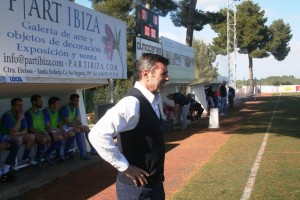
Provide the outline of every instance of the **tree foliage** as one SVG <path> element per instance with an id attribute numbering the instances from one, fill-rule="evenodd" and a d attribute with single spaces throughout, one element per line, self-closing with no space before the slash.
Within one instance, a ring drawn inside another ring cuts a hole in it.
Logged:
<path id="1" fill-rule="evenodd" d="M 177 4 L 172 0 L 140 0 L 138 1 L 144 5 L 149 5 L 146 7 L 151 8 L 152 12 L 153 11 L 159 15 L 164 17 L 171 11 L 175 10 L 177 8 Z"/>
<path id="2" fill-rule="evenodd" d="M 178 2 L 178 6 L 176 10 L 171 12 L 171 19 L 174 25 L 178 27 L 183 27 L 187 28 L 186 43 L 187 45 L 192 46 L 193 36 L 193 30 L 200 31 L 203 29 L 205 25 L 210 24 L 214 24 L 219 23 L 225 20 L 226 18 L 227 17 L 218 13 L 210 12 L 205 12 L 201 10 L 196 9 L 196 0 L 182 0 Z"/>
<path id="3" fill-rule="evenodd" d="M 270 42 L 267 47 L 268 51 L 278 60 L 280 61 L 284 60 L 290 51 L 290 47 L 288 45 L 289 42 L 292 37 L 291 32 L 290 26 L 285 24 L 284 23 L 282 19 L 277 19 L 279 20 L 276 20 L 271 24 L 269 28 L 271 35 Z"/>
<path id="4" fill-rule="evenodd" d="M 137 5 L 137 1 L 127 0 L 91 0 L 93 9 L 100 12 L 121 20 L 126 22 L 127 38 L 127 75 L 128 79 L 124 80 L 114 80 L 114 102 L 119 101 L 127 93 L 128 89 L 132 87 L 134 81 L 135 55 L 134 43 L 136 34 L 135 31 L 135 11 L 134 9 Z M 95 104 L 101 104 L 110 102 L 110 94 L 108 85 L 103 85 L 95 89 L 87 90 L 86 93 L 86 99 L 87 111 L 90 112 L 92 111 Z M 176 4 L 171 0 L 140 0 L 139 3 L 148 4 L 151 8 L 151 10 L 157 13 L 162 16 L 166 16 L 169 11 L 176 9 Z"/>
<path id="5" fill-rule="evenodd" d="M 260 8 L 258 4 L 254 4 L 251 0 L 249 1 L 245 1 L 237 6 L 236 21 L 237 45 L 239 53 L 246 54 L 248 55 L 249 63 L 249 72 L 250 88 L 253 93 L 254 82 L 253 84 L 253 58 L 265 58 L 271 55 L 277 60 L 281 61 L 287 56 L 290 50 L 288 43 L 292 37 L 291 30 L 289 24 L 284 24 L 283 20 L 276 20 L 268 27 L 266 24 L 268 18 L 264 17 L 265 11 Z M 227 24 L 228 23 L 224 22 L 219 24 L 211 26 L 213 30 L 218 33 L 218 37 L 213 39 L 213 49 L 220 54 L 225 55 L 227 52 L 226 48 L 227 36 Z M 222 9 L 220 12 L 225 16 L 227 12 L 226 13 L 226 9 Z"/>
<path id="6" fill-rule="evenodd" d="M 145 5 L 150 8 L 151 8 L 151 10 L 161 16 L 165 16 L 171 11 L 176 9 L 177 7 L 176 3 L 172 0 L 139 0 L 138 3 L 144 5 Z M 96 5 L 101 5 L 101 7 L 105 4 L 106 4 L 105 7 L 108 8 L 114 9 L 118 9 L 119 8 L 112 6 L 115 5 L 121 5 L 119 6 L 123 7 L 123 3 L 125 8 L 127 6 L 133 7 L 137 5 L 137 1 L 129 0 L 89 0 L 91 1 L 94 8 L 98 6 Z M 109 12 L 109 10 L 102 12 L 108 14 Z"/>
<path id="7" fill-rule="evenodd" d="M 195 79 L 194 83 L 199 83 L 210 82 L 216 80 L 218 74 L 217 71 L 217 67 L 212 66 L 212 64 L 216 59 L 216 55 L 212 50 L 210 45 L 205 45 L 207 44 L 200 40 L 195 40 L 194 39 L 193 44 L 195 59 Z"/>

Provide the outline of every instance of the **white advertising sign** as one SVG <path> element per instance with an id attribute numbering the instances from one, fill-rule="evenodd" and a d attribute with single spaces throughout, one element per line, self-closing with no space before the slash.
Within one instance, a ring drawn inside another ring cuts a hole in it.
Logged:
<path id="1" fill-rule="evenodd" d="M 162 55 L 162 45 L 159 43 L 158 43 L 148 40 L 138 37 L 136 37 L 136 60 L 137 60 L 141 57 L 143 53 L 150 53 Z"/>
<path id="2" fill-rule="evenodd" d="M 1 13 L 0 24 L 0 76 L 69 78 L 78 78 L 97 79 L 102 78 L 127 79 L 126 28 L 126 24 L 122 21 L 65 0 L 1 0 L 0 13 Z"/>
<path id="3" fill-rule="evenodd" d="M 163 52 L 163 56 L 169 59 L 170 64 L 168 66 L 169 75 L 171 83 L 172 82 L 184 82 L 188 83 L 194 80 L 195 78 L 194 57 L 194 50 L 193 48 L 188 46 L 169 39 L 161 36 L 161 40 Z"/>

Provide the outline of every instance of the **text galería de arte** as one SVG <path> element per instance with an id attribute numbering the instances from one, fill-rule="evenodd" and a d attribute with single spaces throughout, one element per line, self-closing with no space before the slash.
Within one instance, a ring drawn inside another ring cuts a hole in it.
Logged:
<path id="1" fill-rule="evenodd" d="M 12 39 L 16 39 L 20 41 L 21 43 L 17 43 L 17 47 L 18 51 L 27 52 L 28 52 L 32 55 L 36 53 L 48 54 L 51 55 L 68 56 L 68 52 L 60 50 L 56 48 L 53 49 L 49 47 L 47 48 L 40 48 L 26 45 L 22 44 L 24 42 L 33 42 L 40 43 L 44 44 L 48 42 L 54 46 L 58 46 L 62 45 L 65 47 L 75 49 L 83 50 L 91 52 L 101 53 L 101 48 L 98 47 L 92 44 L 91 44 L 93 40 L 91 37 L 89 40 L 89 44 L 78 44 L 73 42 L 75 41 L 68 41 L 68 39 L 67 39 L 62 43 L 61 43 L 53 38 L 48 41 L 45 38 L 26 33 L 21 31 L 16 30 L 7 32 L 7 37 Z M 58 31 L 52 28 L 45 28 L 38 24 L 36 25 L 32 25 L 28 22 L 24 21 L 23 23 L 22 21 L 22 27 L 27 30 L 29 30 L 41 32 L 53 35 L 57 35 Z M 79 40 L 75 39 L 73 39 L 77 41 Z"/>
<path id="2" fill-rule="evenodd" d="M 48 34 L 50 35 L 57 36 L 59 35 L 59 33 L 56 29 L 52 28 L 45 27 L 43 26 L 38 23 L 36 24 L 32 24 L 31 22 L 27 21 L 23 21 L 21 24 L 23 29 L 37 32 L 42 33 Z M 81 41 L 85 42 L 89 42 L 90 45 L 93 41 L 93 38 L 90 38 L 82 36 L 75 34 L 71 37 L 71 34 L 66 31 L 68 30 L 65 30 L 60 33 L 60 34 L 63 37 L 68 38 L 72 38 L 72 39 Z M 46 43 L 45 38 L 40 38 L 33 35 L 26 35 L 24 32 L 22 35 L 22 42 L 27 41 L 39 42 Z M 17 32 L 16 30 L 15 32 Z"/>
<path id="3" fill-rule="evenodd" d="M 17 30 L 13 30 L 15 31 L 10 31 L 6 34 L 10 38 L 14 38 L 19 40 L 22 42 L 28 41 L 29 42 L 45 43 L 47 42 L 45 38 L 33 35 L 34 34 L 26 34 L 25 32 L 21 32 Z M 24 29 L 48 34 L 56 36 L 58 35 L 58 31 L 52 28 L 46 28 L 40 25 L 41 24 L 31 25 L 31 23 L 27 21 L 23 21 L 21 24 Z"/>

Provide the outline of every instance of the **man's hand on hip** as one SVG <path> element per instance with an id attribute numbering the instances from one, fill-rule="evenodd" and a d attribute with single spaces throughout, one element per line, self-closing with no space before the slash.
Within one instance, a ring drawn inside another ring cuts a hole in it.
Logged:
<path id="1" fill-rule="evenodd" d="M 141 184 L 143 186 L 144 186 L 148 184 L 147 177 L 150 175 L 147 172 L 133 165 L 129 165 L 129 167 L 123 172 L 127 177 L 131 178 L 136 186 L 139 186 Z"/>

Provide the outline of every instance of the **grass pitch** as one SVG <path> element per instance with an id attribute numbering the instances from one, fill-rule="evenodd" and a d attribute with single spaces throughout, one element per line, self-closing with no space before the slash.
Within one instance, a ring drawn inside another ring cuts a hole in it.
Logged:
<path id="1" fill-rule="evenodd" d="M 244 190 L 261 144 L 266 132 L 269 132 L 267 143 L 254 184 L 250 199 L 300 199 L 300 98 L 300 94 L 295 93 L 291 94 L 275 94 L 271 97 L 258 99 L 246 102 L 239 112 L 242 115 L 246 115 L 246 120 L 225 145 L 220 148 L 210 161 L 200 168 L 182 189 L 182 190 L 173 196 L 171 200 L 206 199 L 240 199 Z M 270 129 L 267 128 L 278 100 L 278 105 Z"/>

